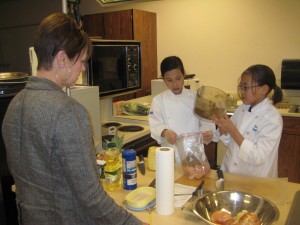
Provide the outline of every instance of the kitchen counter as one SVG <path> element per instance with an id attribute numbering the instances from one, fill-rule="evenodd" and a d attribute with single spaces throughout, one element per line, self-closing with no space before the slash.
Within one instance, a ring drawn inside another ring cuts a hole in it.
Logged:
<path id="1" fill-rule="evenodd" d="M 279 221 L 275 224 L 281 225 L 285 224 L 294 195 L 300 188 L 300 184 L 287 182 L 286 179 L 279 178 L 275 179 L 265 178 L 250 177 L 226 173 L 224 173 L 225 181 L 225 190 L 233 190 L 247 192 L 261 196 L 273 202 L 278 207 L 280 214 Z M 157 214 L 155 210 L 151 213 L 153 225 L 166 225 L 170 224 L 183 225 L 196 225 L 203 224 L 199 218 L 184 211 L 179 208 L 175 208 L 174 213 L 169 216 L 162 216 Z M 146 160 L 146 175 L 144 176 L 138 172 L 137 177 L 137 181 L 138 187 L 148 186 L 155 177 L 155 172 L 147 170 L 147 158 Z M 181 175 L 180 169 L 176 169 L 175 178 L 177 183 L 193 186 L 197 187 L 201 180 L 190 180 L 182 176 Z M 205 179 L 205 183 L 203 188 L 211 191 L 215 191 L 214 182 L 217 176 L 215 170 L 212 170 Z M 123 203 L 125 196 L 131 191 L 123 190 L 124 189 L 114 192 L 108 192 L 117 203 L 124 206 Z M 143 221 L 149 222 L 149 213 L 145 211 L 137 212 L 128 210 Z"/>
<path id="2" fill-rule="evenodd" d="M 293 113 L 287 112 L 291 109 L 287 108 L 289 109 L 278 109 L 278 110 L 281 114 L 282 116 L 295 117 L 300 117 L 300 113 Z"/>
<path id="3" fill-rule="evenodd" d="M 123 122 L 134 121 L 137 123 L 148 124 L 148 116 L 141 116 L 123 115 L 114 115 L 113 118 Z M 282 116 L 295 117 L 300 117 L 300 113 L 290 113 L 289 111 L 293 104 L 291 103 L 279 103 L 276 105 L 278 110 Z M 152 100 L 152 96 L 150 94 L 149 96 L 145 96 L 143 97 L 130 100 L 128 101 L 132 102 L 149 105 L 151 105 Z M 236 108 L 230 108 L 226 111 L 229 112 L 226 114 L 231 115 L 234 113 L 235 109 Z M 294 103 L 297 104 L 299 103 Z"/>

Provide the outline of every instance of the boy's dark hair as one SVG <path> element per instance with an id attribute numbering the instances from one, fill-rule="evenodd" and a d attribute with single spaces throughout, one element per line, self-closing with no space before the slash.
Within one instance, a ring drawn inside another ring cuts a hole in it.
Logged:
<path id="1" fill-rule="evenodd" d="M 176 56 L 168 56 L 170 57 L 166 57 L 161 63 L 160 68 L 162 77 L 164 78 L 165 73 L 171 70 L 179 68 L 183 75 L 185 74 L 185 73 L 183 64 L 180 58 Z"/>

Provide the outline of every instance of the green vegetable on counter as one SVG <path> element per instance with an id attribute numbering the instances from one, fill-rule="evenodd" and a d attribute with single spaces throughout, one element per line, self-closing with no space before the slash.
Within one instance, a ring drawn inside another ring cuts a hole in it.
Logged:
<path id="1" fill-rule="evenodd" d="M 150 110 L 149 106 L 144 105 L 139 103 L 129 102 L 128 103 L 124 103 L 122 107 L 122 113 L 129 115 L 143 115 L 145 116 L 149 114 L 149 110 Z"/>

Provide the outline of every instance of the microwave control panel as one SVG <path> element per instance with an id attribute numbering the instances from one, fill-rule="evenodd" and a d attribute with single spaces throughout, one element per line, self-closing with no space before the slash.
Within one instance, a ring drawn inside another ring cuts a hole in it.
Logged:
<path id="1" fill-rule="evenodd" d="M 140 80 L 140 61 L 139 63 L 140 55 L 140 50 L 138 45 L 134 45 L 132 46 L 127 46 L 126 48 L 127 54 L 127 72 L 128 74 L 127 79 L 128 77 L 127 83 L 129 88 L 132 87 L 139 86 L 141 81 Z"/>

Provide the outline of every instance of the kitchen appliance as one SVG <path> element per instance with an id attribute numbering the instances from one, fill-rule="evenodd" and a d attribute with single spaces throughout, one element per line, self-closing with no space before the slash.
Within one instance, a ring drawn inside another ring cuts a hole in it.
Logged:
<path id="1" fill-rule="evenodd" d="M 101 132 L 100 111 L 99 88 L 96 86 L 75 86 L 71 88 L 71 97 L 75 99 L 80 103 L 87 109 L 89 116 L 91 127 L 92 127 L 94 142 L 95 147 L 100 146 L 101 146 L 102 143 Z"/>
<path id="2" fill-rule="evenodd" d="M 284 89 L 289 89 L 300 90 L 300 59 L 286 59 L 282 61 L 281 72 L 281 88 Z"/>
<path id="3" fill-rule="evenodd" d="M 151 80 L 151 94 L 153 97 L 158 94 L 168 89 L 165 84 L 163 79 L 153 79 L 155 80 Z M 197 91 L 200 86 L 200 82 L 199 79 L 192 78 L 194 79 L 185 79 L 184 82 L 184 87 L 188 89 L 193 90 L 194 92 L 198 92 Z"/>
<path id="4" fill-rule="evenodd" d="M 83 76 L 83 81 L 86 81 L 88 85 L 99 86 L 100 92 L 100 96 L 117 95 L 135 91 L 141 88 L 141 43 L 136 41 L 112 41 L 97 39 L 92 39 L 93 51 L 92 55 L 88 62 L 87 70 Z"/>
<path id="5" fill-rule="evenodd" d="M 148 125 L 142 124 L 137 125 L 132 122 L 127 120 L 127 122 L 121 121 L 108 121 L 102 125 L 109 124 L 119 124 L 117 128 L 117 134 L 120 138 L 123 137 L 123 149 L 132 149 L 136 150 L 137 155 L 144 154 L 142 155 L 147 156 L 147 152 L 149 147 L 153 146 L 157 146 L 157 142 L 153 139 L 151 137 L 150 133 L 150 129 Z M 102 138 L 102 145 L 104 149 L 106 147 L 106 143 L 107 141 L 111 141 L 113 139 L 114 135 L 103 135 Z M 132 126 L 134 127 L 132 130 Z"/>

